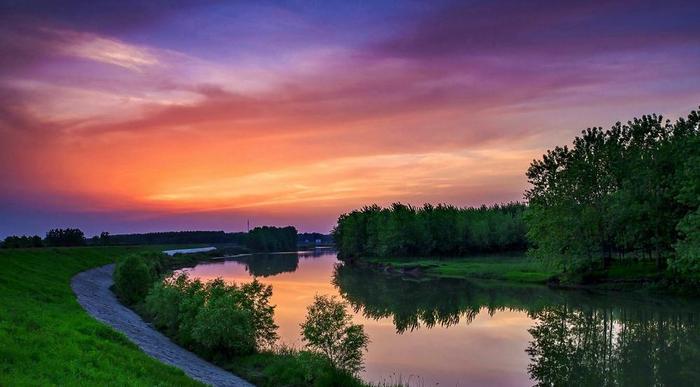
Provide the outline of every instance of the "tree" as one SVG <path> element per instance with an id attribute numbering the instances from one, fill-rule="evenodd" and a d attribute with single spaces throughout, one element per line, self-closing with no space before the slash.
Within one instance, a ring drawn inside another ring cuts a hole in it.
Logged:
<path id="1" fill-rule="evenodd" d="M 39 247 L 43 247 L 43 243 L 42 238 L 36 235 L 34 236 L 26 236 L 9 236 L 5 238 L 0 245 L 3 248 L 22 248 Z"/>
<path id="2" fill-rule="evenodd" d="M 340 216 L 332 234 L 341 259 L 349 260 L 360 257 L 387 256 L 417 257 L 426 256 L 457 256 L 483 252 L 499 252 L 524 250 L 527 245 L 525 224 L 523 219 L 524 205 L 519 203 L 513 203 L 475 208 L 462 208 L 441 204 L 434 206 L 428 203 L 419 208 L 395 202 L 388 208 L 382 208 L 376 205 L 367 206 Z"/>
<path id="3" fill-rule="evenodd" d="M 68 228 L 64 229 L 51 229 L 46 235 L 46 244 L 49 246 L 81 246 L 85 244 L 85 240 L 84 233 L 79 229 Z"/>
<path id="4" fill-rule="evenodd" d="M 133 305 L 144 300 L 149 290 L 152 286 L 157 278 L 147 262 L 142 255 L 134 254 L 125 257 L 117 261 L 113 275 L 114 279 L 115 292 L 123 302 L 129 305 Z"/>
<path id="5" fill-rule="evenodd" d="M 346 304 L 334 297 L 316 295 L 313 303 L 308 308 L 305 322 L 301 324 L 303 338 L 308 348 L 323 355 L 333 366 L 353 374 L 357 373 L 363 369 L 363 350 L 367 349 L 369 338 L 365 333 L 362 325 L 352 324 L 352 316 L 348 313 Z"/>
<path id="6" fill-rule="evenodd" d="M 531 254 L 571 272 L 607 269 L 615 257 L 621 261 L 627 258 L 653 260 L 661 271 L 669 259 L 675 267 L 692 267 L 684 262 L 691 262 L 696 254 L 693 229 L 697 229 L 693 215 L 698 207 L 697 195 L 694 187 L 700 149 L 698 145 L 698 113 L 694 111 L 685 119 L 680 119 L 673 123 L 655 114 L 633 119 L 625 124 L 617 123 L 610 129 L 590 128 L 574 139 L 572 146 L 556 147 L 531 164 L 527 172 L 531 188 L 526 191 L 525 197 L 528 203 L 525 219 L 529 228 L 528 236 L 532 243 Z M 674 263 L 674 254 L 680 256 Z"/>

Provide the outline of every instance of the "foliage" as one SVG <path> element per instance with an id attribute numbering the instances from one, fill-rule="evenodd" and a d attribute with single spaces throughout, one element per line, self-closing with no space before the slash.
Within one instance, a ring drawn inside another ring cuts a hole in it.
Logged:
<path id="1" fill-rule="evenodd" d="M 209 353 L 216 356 L 229 357 L 237 355 L 252 353 L 255 347 L 255 334 L 250 310 L 242 308 L 243 296 L 236 285 L 229 286 L 225 284 L 223 280 L 217 279 L 206 284 L 204 288 L 206 299 L 197 313 L 192 331 L 192 338 Z"/>
<path id="2" fill-rule="evenodd" d="M 684 217 L 679 221 L 677 228 L 680 235 L 675 246 L 677 254 L 676 259 L 671 262 L 670 266 L 677 271 L 687 275 L 700 275 L 700 151 L 700 136 L 697 136 L 686 144 L 685 161 L 677 174 L 677 183 L 680 187 L 676 197 L 680 204 L 687 206 L 688 210 Z"/>
<path id="3" fill-rule="evenodd" d="M 246 241 L 246 232 L 225 233 L 224 231 L 172 231 L 170 232 L 136 233 L 132 234 L 110 234 L 106 235 L 108 243 L 114 245 L 140 245 L 163 244 L 236 244 L 243 245 Z M 103 239 L 101 235 L 100 241 Z"/>
<path id="4" fill-rule="evenodd" d="M 481 252 L 494 252 L 524 250 L 526 246 L 526 232 L 522 214 L 525 208 L 523 204 L 515 203 L 474 208 L 460 208 L 442 204 L 435 206 L 427 204 L 419 208 L 395 202 L 390 208 L 383 208 L 373 205 L 341 215 L 332 233 L 341 258 L 401 256 L 405 257 L 428 256 L 460 256 Z"/>
<path id="5" fill-rule="evenodd" d="M 221 279 L 216 279 L 206 283 L 188 278 L 186 274 L 181 274 L 175 277 L 168 278 L 154 285 L 145 300 L 145 310 L 156 327 L 176 338 L 184 345 L 198 350 L 208 356 L 217 356 L 226 358 L 249 353 L 271 346 L 277 339 L 276 326 L 274 322 L 274 307 L 269 302 L 272 292 L 271 287 L 262 284 L 256 280 L 251 283 L 240 286 L 233 284 L 227 284 Z"/>
<path id="6" fill-rule="evenodd" d="M 284 347 L 280 347 L 272 351 L 267 351 L 235 359 L 225 367 L 244 377 L 256 385 L 263 387 L 275 387 L 279 386 L 300 387 L 312 386 L 317 387 L 333 387 L 338 386 L 357 387 L 366 386 L 360 380 L 345 371 L 333 367 L 326 358 L 316 353 Z"/>
<path id="7" fill-rule="evenodd" d="M 275 306 L 270 304 L 270 299 L 272 295 L 272 286 L 262 284 L 256 278 L 252 282 L 246 283 L 239 287 L 243 297 L 243 304 L 244 308 L 250 311 L 255 337 L 256 349 L 273 347 L 278 338 L 276 331 L 278 327 L 273 320 Z"/>
<path id="8" fill-rule="evenodd" d="M 64 229 L 52 229 L 46 233 L 45 242 L 47 246 L 81 246 L 85 244 L 85 240 L 84 233 L 79 229 L 68 228 Z"/>
<path id="9" fill-rule="evenodd" d="M 654 114 L 630 121 L 626 124 L 617 123 L 610 129 L 590 128 L 574 139 L 573 146 L 556 147 L 531 164 L 526 175 L 532 185 L 525 195 L 529 203 L 525 218 L 529 227 L 528 236 L 533 243 L 531 254 L 568 271 L 589 271 L 598 268 L 607 268 L 613 260 L 653 260 L 659 268 L 664 268 L 669 257 L 671 267 L 678 272 L 697 272 L 699 230 L 695 215 L 698 210 L 698 163 L 700 152 L 698 144 L 700 115 L 695 110 L 685 119 L 680 119 L 673 123 Z"/>
<path id="10" fill-rule="evenodd" d="M 296 251 L 297 245 L 297 229 L 291 226 L 283 227 L 276 227 L 264 226 L 262 227 L 257 227 L 249 231 L 247 237 L 247 247 L 255 251 L 277 251 Z"/>
<path id="11" fill-rule="evenodd" d="M 0 247 L 5 248 L 22 248 L 39 247 L 43 247 L 44 245 L 41 237 L 37 235 L 33 236 L 26 236 L 9 236 L 5 238 L 0 245 Z"/>
<path id="12" fill-rule="evenodd" d="M 70 285 L 72 277 L 82 271 L 110 263 L 116 257 L 143 251 L 143 247 L 82 247 L 78 248 L 47 248 L 0 250 L 0 258 L 3 268 L 0 272 L 0 386 L 152 386 L 161 385 L 184 386 L 201 386 L 181 371 L 151 358 L 121 334 L 87 314 L 77 302 Z"/>
<path id="13" fill-rule="evenodd" d="M 117 261 L 113 274 L 114 282 L 114 290 L 118 297 L 125 303 L 129 305 L 133 305 L 143 301 L 153 284 L 166 271 L 166 263 L 167 257 L 159 253 L 141 253 L 129 255 Z"/>
<path id="14" fill-rule="evenodd" d="M 117 295 L 123 302 L 129 305 L 135 304 L 143 299 L 146 295 L 150 287 L 155 279 L 145 261 L 139 255 L 131 255 L 117 262 L 114 273 L 114 288 Z"/>
<path id="15" fill-rule="evenodd" d="M 303 338 L 308 348 L 324 355 L 333 366 L 354 374 L 363 369 L 363 352 L 368 346 L 369 338 L 365 333 L 362 325 L 352 324 L 352 316 L 348 311 L 345 303 L 329 296 L 316 295 L 313 303 L 308 307 L 305 322 L 301 324 Z"/>
<path id="16" fill-rule="evenodd" d="M 514 254 L 510 255 L 490 255 L 463 257 L 451 257 L 443 258 L 439 257 L 421 258 L 370 258 L 365 261 L 372 266 L 378 266 L 388 273 L 397 271 L 410 274 L 415 273 L 424 274 L 431 277 L 452 278 L 469 278 L 492 279 L 512 282 L 531 283 L 539 283 L 544 284 L 557 275 L 558 273 L 549 269 L 538 260 L 528 258 L 522 254 Z"/>

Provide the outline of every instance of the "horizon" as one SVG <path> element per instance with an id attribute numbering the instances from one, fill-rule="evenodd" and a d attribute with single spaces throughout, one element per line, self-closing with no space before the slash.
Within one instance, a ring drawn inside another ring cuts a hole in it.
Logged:
<path id="1" fill-rule="evenodd" d="M 609 126 L 654 112 L 674 121 L 700 105 L 700 26 L 695 19 L 697 4 L 691 1 L 618 2 L 597 1 L 574 5 L 551 1 L 521 2 L 378 2 L 370 4 L 275 2 L 248 3 L 182 2 L 175 6 L 160 2 L 124 1 L 120 5 L 0 1 L 0 174 L 0 239 L 8 235 L 42 235 L 51 228 L 77 227 L 90 236 L 105 231 L 116 234 L 187 230 L 246 231 L 246 225 L 294 226 L 301 232 L 329 232 L 340 214 L 365 205 L 444 203 L 461 207 L 523 200 L 528 164 L 554 146 L 567 144 L 585 128 Z"/>

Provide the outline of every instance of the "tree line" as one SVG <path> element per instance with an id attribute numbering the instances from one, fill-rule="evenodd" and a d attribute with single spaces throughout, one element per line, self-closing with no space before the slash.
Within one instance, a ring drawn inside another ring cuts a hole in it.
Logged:
<path id="1" fill-rule="evenodd" d="M 170 244 L 183 244 L 187 243 L 198 244 L 234 244 L 245 245 L 246 236 L 246 232 L 235 232 L 227 233 L 223 231 L 171 231 L 169 232 L 154 232 L 146 233 L 116 234 L 102 233 L 101 237 L 95 241 L 100 244 L 119 245 L 142 245 L 159 244 L 163 245 Z"/>
<path id="2" fill-rule="evenodd" d="M 297 232 L 296 228 L 291 226 L 283 227 L 262 226 L 254 228 L 248 232 L 246 240 L 246 246 L 254 251 L 276 252 L 283 251 L 296 251 L 297 245 Z"/>
<path id="3" fill-rule="evenodd" d="M 512 203 L 489 206 L 459 208 L 454 206 L 441 204 L 435 206 L 428 204 L 418 207 L 394 202 L 389 208 L 383 208 L 377 205 L 367 206 L 340 216 L 332 233 L 340 258 L 397 256 L 402 257 L 431 256 L 457 256 L 475 253 L 512 251 L 523 250 L 527 247 L 526 228 L 523 218 L 525 205 L 521 203 Z"/>
<path id="4" fill-rule="evenodd" d="M 61 246 L 104 245 L 159 245 L 192 244 L 236 245 L 246 247 L 252 251 L 296 251 L 298 238 L 296 228 L 290 226 L 284 227 L 263 226 L 255 228 L 249 232 L 199 231 L 184 231 L 120 234 L 115 235 L 105 232 L 87 239 L 82 230 L 75 228 L 53 229 L 46 233 L 45 239 L 38 236 L 7 236 L 0 245 L 4 248 L 21 248 Z M 317 237 L 323 234 L 308 234 Z"/>
<path id="5" fill-rule="evenodd" d="M 65 246 L 80 246 L 85 245 L 86 241 L 84 234 L 80 229 L 74 228 L 68 228 L 64 229 L 52 229 L 46 233 L 45 239 L 37 235 L 31 236 L 8 236 L 0 243 L 0 247 L 5 248 L 27 248 L 42 247 Z"/>
<path id="6" fill-rule="evenodd" d="M 574 139 L 572 146 L 556 147 L 531 164 L 527 172 L 531 188 L 524 194 L 529 204 L 525 215 L 533 255 L 568 270 L 576 271 L 607 267 L 615 260 L 651 260 L 661 269 L 668 266 L 681 273 L 700 273 L 700 153 L 699 112 L 693 111 L 685 118 L 672 122 L 657 115 L 646 115 L 623 124 L 617 123 L 610 129 L 590 128 Z"/>
<path id="7" fill-rule="evenodd" d="M 636 262 L 644 260 L 655 263 L 659 270 L 667 269 L 690 278 L 700 275 L 700 113 L 694 112 L 673 122 L 655 114 L 633 119 L 625 124 L 617 123 L 608 130 L 597 127 L 587 129 L 575 138 L 571 146 L 556 147 L 532 162 L 526 174 L 531 186 L 525 193 L 526 204 L 518 203 L 475 208 L 462 208 L 446 205 L 416 207 L 398 203 L 386 208 L 373 205 L 341 215 L 332 234 L 341 258 L 394 256 L 401 257 L 466 255 L 483 252 L 497 252 L 529 248 L 530 254 L 567 272 L 583 272 L 608 269 L 613 262 Z"/>

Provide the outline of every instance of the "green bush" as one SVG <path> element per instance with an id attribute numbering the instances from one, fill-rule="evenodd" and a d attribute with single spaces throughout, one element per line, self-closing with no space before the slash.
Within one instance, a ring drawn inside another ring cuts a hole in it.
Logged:
<path id="1" fill-rule="evenodd" d="M 243 295 L 243 307 L 250 311 L 255 332 L 256 346 L 257 349 L 266 348 L 271 348 L 276 342 L 278 338 L 277 330 L 278 326 L 274 323 L 274 307 L 269 301 L 272 295 L 272 288 L 263 284 L 256 279 L 251 282 L 243 285 L 239 288 Z"/>
<path id="2" fill-rule="evenodd" d="M 244 296 L 236 285 L 227 285 L 219 278 L 205 285 L 208 295 L 206 303 L 200 308 L 196 316 L 192 332 L 192 338 L 211 354 L 226 357 L 252 353 L 255 349 L 255 332 L 252 314 L 249 309 L 242 307 Z"/>
<path id="3" fill-rule="evenodd" d="M 145 300 L 145 312 L 152 320 L 155 326 L 177 339 L 179 343 L 207 355 L 225 358 L 252 353 L 262 348 L 270 348 L 277 339 L 276 326 L 274 322 L 274 308 L 269 302 L 272 292 L 271 287 L 264 285 L 257 281 L 240 286 L 227 284 L 220 278 L 203 284 L 200 280 L 190 280 L 185 273 L 178 276 L 168 278 L 154 285 Z"/>
<path id="4" fill-rule="evenodd" d="M 141 255 L 130 255 L 117 262 L 113 275 L 115 292 L 120 299 L 125 303 L 129 305 L 133 305 L 143 300 L 156 279 L 155 274 Z"/>
<path id="5" fill-rule="evenodd" d="M 333 367 L 354 375 L 363 369 L 363 352 L 368 346 L 369 338 L 365 333 L 362 325 L 352 324 L 352 316 L 347 310 L 346 304 L 334 297 L 317 295 L 313 303 L 308 308 L 306 320 L 301 325 L 303 338 L 308 348 L 326 357 Z"/>
<path id="6" fill-rule="evenodd" d="M 236 373 L 244 376 L 251 382 L 260 387 L 275 387 L 279 386 L 296 387 L 332 387 L 336 386 L 353 387 L 367 386 L 357 378 L 347 372 L 333 367 L 325 357 L 313 352 L 293 349 L 282 346 L 272 351 L 267 351 L 235 359 L 227 367 Z"/>
<path id="7" fill-rule="evenodd" d="M 177 333 L 180 321 L 180 312 L 182 297 L 181 292 L 175 287 L 166 285 L 163 281 L 154 285 L 148 294 L 145 300 L 145 309 L 147 310 L 152 322 L 156 328 L 164 331 L 168 334 L 173 335 Z"/>
<path id="8" fill-rule="evenodd" d="M 363 386 L 361 382 L 353 373 L 361 369 L 362 348 L 366 347 L 367 337 L 360 326 L 349 324 L 349 315 L 340 302 L 343 314 L 339 320 L 331 318 L 331 322 L 338 324 L 339 330 L 331 331 L 323 339 L 332 338 L 332 334 L 339 334 L 338 341 L 330 344 L 336 352 L 329 357 L 324 353 L 280 348 L 274 345 L 278 339 L 277 326 L 274 322 L 274 306 L 270 304 L 272 288 L 255 280 L 244 285 L 228 284 L 219 278 L 205 283 L 191 279 L 184 273 L 154 283 L 139 310 L 153 322 L 154 326 L 173 338 L 179 344 L 243 376 L 260 386 Z M 126 257 L 120 264 L 119 276 L 127 276 L 137 270 L 143 278 L 156 275 L 159 259 L 139 257 Z M 327 317 L 328 309 L 316 306 L 321 318 Z M 133 287 L 135 281 L 128 281 L 129 285 Z M 142 294 L 140 289 L 135 294 Z"/>
<path id="9" fill-rule="evenodd" d="M 156 281 L 165 274 L 169 267 L 168 255 L 156 252 L 146 252 L 144 253 L 129 255 L 117 261 L 113 275 L 115 292 L 120 299 L 125 303 L 129 305 L 134 305 L 143 301 L 151 288 Z"/>

